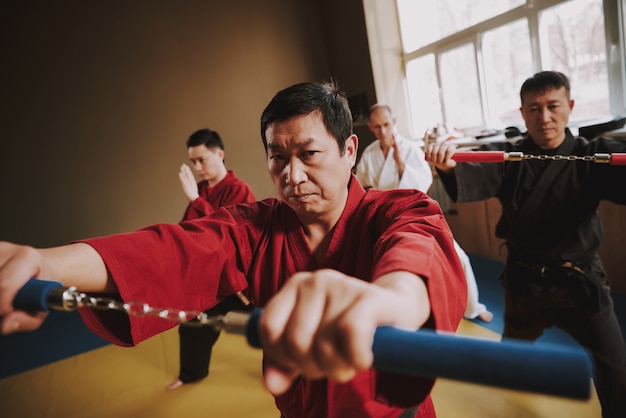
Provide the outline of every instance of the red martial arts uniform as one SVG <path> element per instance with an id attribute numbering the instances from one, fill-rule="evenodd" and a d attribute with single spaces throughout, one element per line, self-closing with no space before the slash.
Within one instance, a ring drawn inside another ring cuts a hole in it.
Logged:
<path id="1" fill-rule="evenodd" d="M 205 180 L 198 183 L 199 198 L 188 204 L 183 217 L 183 221 L 196 219 L 203 216 L 210 215 L 221 207 L 233 204 L 256 201 L 254 194 L 248 184 L 236 177 L 232 170 L 228 170 L 226 175 L 219 183 L 210 188 L 207 181 Z"/>
<path id="2" fill-rule="evenodd" d="M 194 324 L 195 320 L 179 326 L 180 363 L 179 380 L 185 383 L 189 383 L 203 379 L 208 375 L 212 349 L 220 335 L 220 331 L 209 327 L 200 327 Z M 198 187 L 199 197 L 188 205 L 184 214 L 183 221 L 196 219 L 213 213 L 221 207 L 235 204 L 253 202 L 257 200 L 248 184 L 242 180 L 237 178 L 232 170 L 228 170 L 226 176 L 211 188 L 206 180 L 199 182 Z M 252 306 L 246 306 L 238 295 L 230 295 L 217 305 L 204 312 L 208 315 L 223 315 L 230 311 L 237 310 L 237 311 L 250 310 Z"/>
<path id="3" fill-rule="evenodd" d="M 297 272 L 331 268 L 369 282 L 383 274 L 400 270 L 409 271 L 425 279 L 431 303 L 431 315 L 425 327 L 454 333 L 462 317 L 467 297 L 464 274 L 454 248 L 452 234 L 437 203 L 417 190 L 365 191 L 353 175 L 349 185 L 349 195 L 342 215 L 336 225 L 324 262 L 318 265 L 308 246 L 302 225 L 294 212 L 285 203 L 272 198 L 259 202 L 222 208 L 211 216 L 175 225 L 155 225 L 136 232 L 86 240 L 102 255 L 124 301 L 144 301 L 154 306 L 196 310 L 200 311 L 216 304 L 222 295 L 230 294 L 248 287 L 253 305 L 263 307 L 290 276 Z M 371 370 L 360 373 L 348 383 L 340 384 L 325 379 L 319 380 L 297 379 L 286 394 L 276 397 L 276 403 L 283 416 L 288 418 L 327 417 L 398 417 L 405 409 L 422 404 L 414 417 L 435 417 L 430 394 L 435 379 L 413 377 Z M 81 313 L 87 325 L 99 335 L 115 344 L 126 346 L 134 345 L 173 326 L 171 322 L 152 317 L 129 317 L 119 313 L 82 309 Z"/>

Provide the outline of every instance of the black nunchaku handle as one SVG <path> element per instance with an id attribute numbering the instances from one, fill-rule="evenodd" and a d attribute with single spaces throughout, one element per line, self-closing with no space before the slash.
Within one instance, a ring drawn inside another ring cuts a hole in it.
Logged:
<path id="1" fill-rule="evenodd" d="M 589 399 L 591 393 L 592 361 L 586 350 L 580 346 L 544 343 L 538 344 L 527 341 L 508 339 L 500 341 L 423 329 L 412 331 L 382 325 L 376 329 L 372 348 L 374 357 L 373 367 L 378 370 L 416 376 L 449 379 L 510 389 L 578 399 Z M 51 293 L 58 292 L 61 283 L 32 279 L 18 292 L 12 304 L 18 309 L 46 311 L 50 309 L 49 297 Z M 255 309 L 246 324 L 245 335 L 250 346 L 262 348 L 258 333 L 258 322 L 263 309 Z"/>

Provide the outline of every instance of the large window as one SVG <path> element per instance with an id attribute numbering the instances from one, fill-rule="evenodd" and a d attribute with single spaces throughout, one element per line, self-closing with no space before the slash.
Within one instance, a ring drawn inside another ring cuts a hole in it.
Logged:
<path id="1" fill-rule="evenodd" d="M 605 30 L 601 0 L 575 0 L 547 9 L 540 14 L 539 32 L 541 43 L 541 58 L 543 67 L 560 71 L 568 75 L 572 84 L 573 93 L 576 103 L 571 117 L 581 119 L 589 117 L 606 115 L 610 113 Z"/>
<path id="2" fill-rule="evenodd" d="M 445 0 L 432 1 L 396 0 L 401 41 L 402 59 L 405 70 L 409 113 L 414 132 L 418 136 L 430 127 L 441 124 L 468 131 L 488 128 L 501 129 L 510 125 L 524 126 L 519 111 L 519 89 L 524 80 L 537 71 L 550 69 L 560 71 L 569 76 L 575 105 L 571 119 L 572 123 L 606 118 L 624 113 L 624 64 L 611 65 L 612 60 L 623 59 L 623 52 L 608 57 L 613 49 L 623 50 L 623 28 L 619 14 L 605 17 L 605 10 L 618 10 L 614 0 Z M 609 44 L 611 29 L 619 25 L 622 39 L 618 45 Z"/>

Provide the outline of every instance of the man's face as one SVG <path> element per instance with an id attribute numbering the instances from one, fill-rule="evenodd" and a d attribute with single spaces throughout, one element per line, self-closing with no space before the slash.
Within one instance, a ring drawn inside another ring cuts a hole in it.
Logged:
<path id="1" fill-rule="evenodd" d="M 217 147 L 207 148 L 204 144 L 196 146 L 188 147 L 188 154 L 194 169 L 199 177 L 210 182 L 216 179 L 221 173 L 221 168 L 223 165 L 224 151 Z"/>
<path id="2" fill-rule="evenodd" d="M 266 131 L 268 168 L 280 198 L 295 211 L 303 222 L 328 222 L 334 225 L 343 211 L 348 194 L 347 185 L 355 162 L 358 143 L 356 136 L 352 135 L 346 139 L 346 150 L 341 154 L 336 140 L 327 130 L 319 112 L 313 112 L 307 115 L 294 117 L 282 122 L 270 124 Z"/>
<path id="3" fill-rule="evenodd" d="M 378 108 L 372 112 L 369 119 L 368 126 L 377 139 L 385 146 L 391 146 L 394 141 L 394 137 L 396 122 L 395 118 L 384 108 Z"/>
<path id="4" fill-rule="evenodd" d="M 565 131 L 574 103 L 569 97 L 565 87 L 547 90 L 545 93 L 529 93 L 525 94 L 522 100 L 522 105 L 520 109 L 528 131 L 536 144 L 541 148 L 549 149 L 558 147 L 563 141 L 565 137 Z"/>

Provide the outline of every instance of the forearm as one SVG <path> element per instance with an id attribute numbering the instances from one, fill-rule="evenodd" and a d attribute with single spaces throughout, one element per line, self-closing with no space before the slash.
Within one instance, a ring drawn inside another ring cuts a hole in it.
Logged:
<path id="1" fill-rule="evenodd" d="M 449 176 L 454 176 L 454 167 L 450 167 L 448 164 L 442 163 L 438 163 L 440 164 L 434 164 L 434 166 L 439 173 L 442 174 Z"/>
<path id="2" fill-rule="evenodd" d="M 386 289 L 393 293 L 395 301 L 393 308 L 389 308 L 389 315 L 388 322 L 400 327 L 415 328 L 421 327 L 428 319 L 430 315 L 430 302 L 427 287 L 423 279 L 412 273 L 401 271 L 395 271 L 379 277 L 373 283 Z"/>
<path id="3" fill-rule="evenodd" d="M 396 166 L 398 174 L 398 180 L 399 182 L 402 178 L 404 174 L 405 170 L 405 163 L 403 162 L 396 162 Z"/>
<path id="4" fill-rule="evenodd" d="M 444 187 L 446 192 L 453 202 L 457 202 L 458 198 L 458 189 L 455 175 L 452 169 L 452 173 L 448 174 L 445 172 L 437 169 L 438 176 L 442 183 Z"/>
<path id="5" fill-rule="evenodd" d="M 39 250 L 46 266 L 47 277 L 42 277 L 42 279 L 55 280 L 61 282 L 66 286 L 76 286 L 80 291 L 89 292 L 100 292 L 113 293 L 118 292 L 115 284 L 109 275 L 103 260 L 96 250 L 89 245 L 84 243 L 76 243 L 63 246 Z"/>

